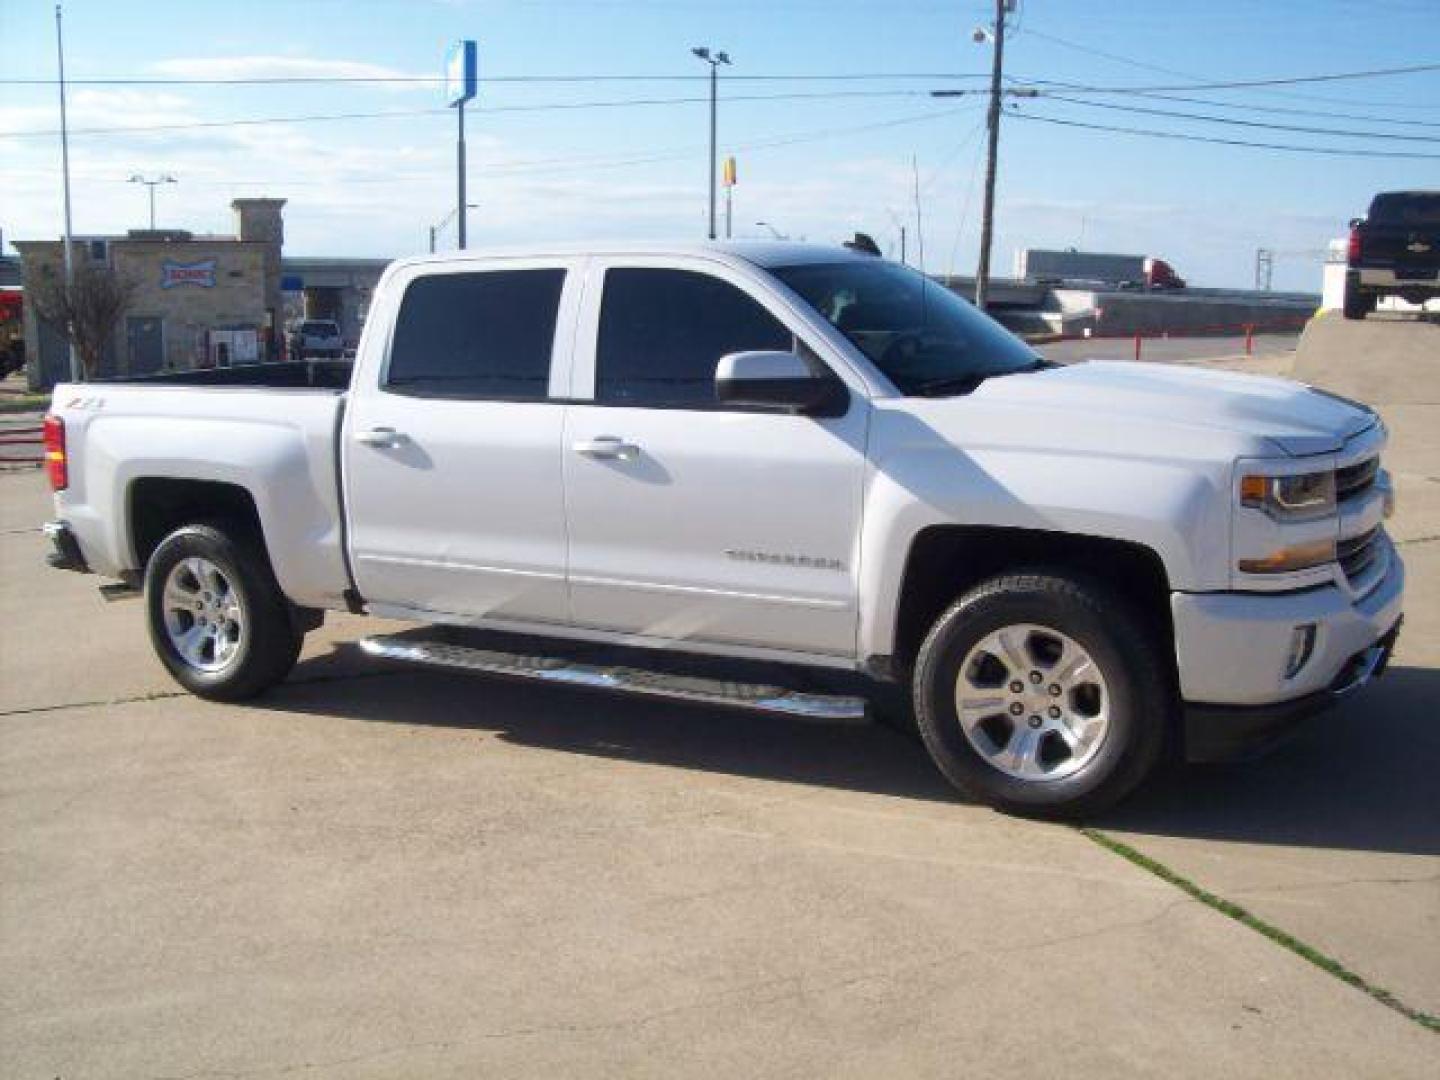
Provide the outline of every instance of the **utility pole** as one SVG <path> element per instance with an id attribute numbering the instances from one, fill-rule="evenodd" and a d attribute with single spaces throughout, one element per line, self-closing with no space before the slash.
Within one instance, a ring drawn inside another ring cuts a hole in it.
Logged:
<path id="1" fill-rule="evenodd" d="M 710 120 L 708 186 L 709 196 L 708 237 L 711 241 L 717 239 L 717 123 L 718 67 L 722 64 L 728 65 L 732 62 L 725 51 L 712 52 L 709 47 L 693 47 L 692 54 L 710 65 Z"/>
<path id="2" fill-rule="evenodd" d="M 68 133 L 61 5 L 57 3 L 55 9 L 60 106 L 64 220 L 64 235 L 63 252 L 64 274 L 67 291 L 72 287 L 74 277 L 70 177 L 68 155 Z M 66 327 L 69 340 L 69 364 L 72 381 L 83 381 L 84 374 L 77 349 L 73 339 L 73 327 Z"/>
<path id="3" fill-rule="evenodd" d="M 1001 110 L 1004 38 L 1006 14 L 1012 0 L 995 0 L 995 20 L 992 33 L 993 50 L 988 121 L 988 143 L 979 256 L 975 288 L 975 305 L 983 311 L 987 307 L 994 222 L 994 203 Z"/>

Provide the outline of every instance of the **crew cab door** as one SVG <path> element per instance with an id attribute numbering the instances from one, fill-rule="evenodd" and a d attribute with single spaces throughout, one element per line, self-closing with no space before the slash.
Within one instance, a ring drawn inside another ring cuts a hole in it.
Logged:
<path id="1" fill-rule="evenodd" d="M 552 399 L 551 387 L 565 385 L 580 276 L 575 261 L 490 260 L 426 265 L 405 270 L 390 290 L 393 326 L 388 343 L 366 343 L 364 383 L 358 381 L 342 436 L 352 569 L 361 595 L 379 614 L 434 613 L 536 622 L 564 622 L 568 616 L 561 446 L 564 405 Z"/>
<path id="2" fill-rule="evenodd" d="M 797 331 L 804 321 L 748 274 L 710 260 L 593 259 L 577 339 L 573 392 L 577 400 L 566 412 L 564 455 L 572 615 L 578 625 L 653 638 L 853 657 L 856 638 L 856 576 L 868 398 L 847 388 L 844 415 L 825 418 L 723 407 L 716 401 L 715 374 L 720 357 L 738 351 L 808 349 Z M 812 348 L 812 367 L 825 362 Z"/>

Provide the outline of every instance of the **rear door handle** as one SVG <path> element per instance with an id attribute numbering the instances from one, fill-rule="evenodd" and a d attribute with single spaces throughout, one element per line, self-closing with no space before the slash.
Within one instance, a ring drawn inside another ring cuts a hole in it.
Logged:
<path id="1" fill-rule="evenodd" d="M 637 445 L 627 442 L 617 436 L 603 435 L 590 440 L 577 441 L 573 446 L 575 452 L 592 458 L 607 459 L 632 460 L 639 457 L 640 449 Z"/>
<path id="2" fill-rule="evenodd" d="M 381 448 L 397 448 L 409 442 L 408 436 L 389 427 L 378 427 L 358 432 L 354 435 L 356 442 L 366 446 Z"/>

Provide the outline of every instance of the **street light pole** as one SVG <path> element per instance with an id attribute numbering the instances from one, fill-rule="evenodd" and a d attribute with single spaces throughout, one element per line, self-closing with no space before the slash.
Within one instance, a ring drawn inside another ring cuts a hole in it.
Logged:
<path id="1" fill-rule="evenodd" d="M 988 118 L 988 143 L 979 256 L 975 283 L 975 304 L 982 312 L 987 307 L 994 220 L 994 205 L 1001 112 L 1004 37 L 1006 13 L 1011 0 L 995 0 L 995 21 L 993 29 L 993 51 Z"/>
<path id="2" fill-rule="evenodd" d="M 68 156 L 68 133 L 63 44 L 62 13 L 61 5 L 57 3 L 55 9 L 60 106 L 64 223 L 64 238 L 63 251 L 64 275 L 67 292 L 72 288 L 74 277 L 70 176 Z M 72 381 L 83 381 L 84 375 L 77 348 L 73 339 L 73 327 L 67 327 L 67 334 L 70 338 L 68 359 Z"/>
<path id="3" fill-rule="evenodd" d="M 140 174 L 134 174 L 129 177 L 129 183 L 140 183 L 147 186 L 149 201 L 149 229 L 153 232 L 156 227 L 155 200 L 155 190 L 158 185 L 167 183 L 173 184 L 178 182 L 175 177 L 165 174 L 150 179 Z"/>
<path id="4" fill-rule="evenodd" d="M 711 241 L 717 239 L 717 199 L 716 195 L 717 175 L 717 124 L 718 68 L 721 64 L 728 65 L 732 62 L 725 51 L 712 52 L 708 47 L 694 47 L 691 53 L 710 65 L 710 121 L 708 190 L 709 194 L 708 237 Z"/>

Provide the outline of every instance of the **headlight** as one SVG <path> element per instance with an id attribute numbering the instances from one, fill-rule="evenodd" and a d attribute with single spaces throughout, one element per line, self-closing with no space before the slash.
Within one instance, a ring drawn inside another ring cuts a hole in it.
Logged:
<path id="1" fill-rule="evenodd" d="M 1258 474 L 1245 475 L 1242 479 L 1240 490 L 1242 505 L 1263 511 L 1278 521 L 1307 521 L 1332 515 L 1336 508 L 1336 487 L 1333 469 L 1321 472 L 1278 476 Z"/>

